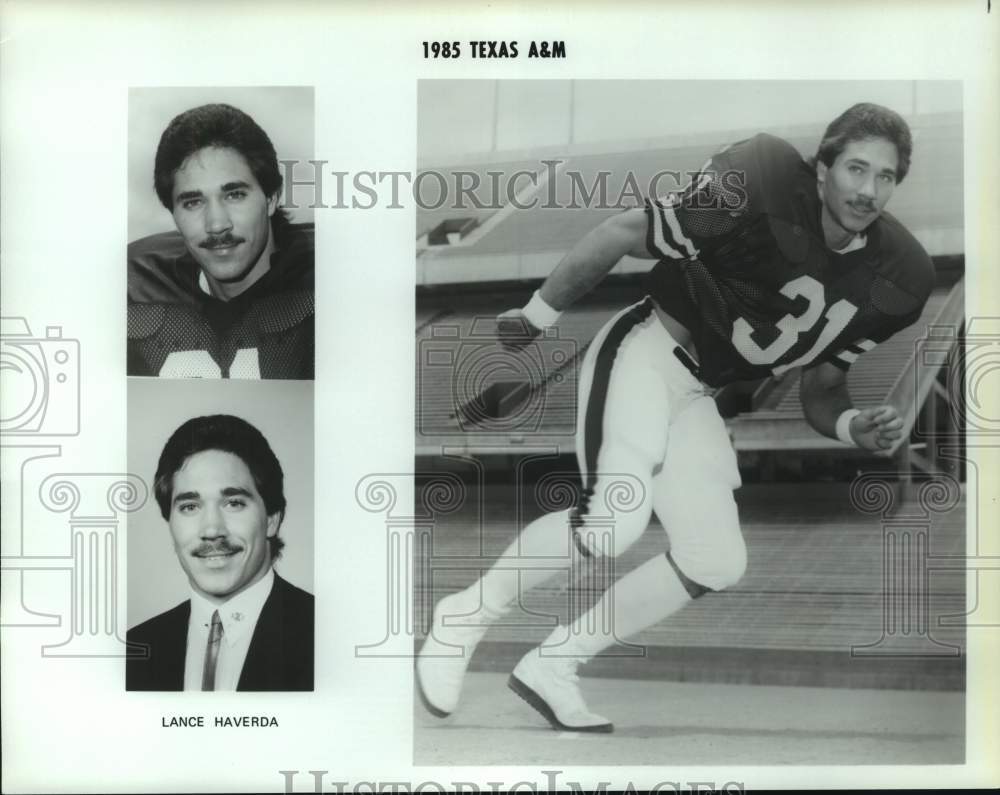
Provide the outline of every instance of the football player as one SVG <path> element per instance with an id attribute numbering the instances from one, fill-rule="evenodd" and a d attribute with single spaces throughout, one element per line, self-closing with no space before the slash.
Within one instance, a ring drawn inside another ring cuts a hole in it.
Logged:
<path id="1" fill-rule="evenodd" d="M 802 367 L 801 398 L 806 419 L 819 433 L 875 453 L 890 449 L 901 436 L 902 420 L 893 406 L 854 409 L 846 387 L 846 371 L 857 356 L 918 319 L 935 281 L 932 261 L 911 234 L 883 208 L 910 166 L 912 139 L 906 122 L 893 111 L 870 103 L 852 106 L 829 125 L 811 164 L 782 139 L 763 134 L 735 144 L 715 155 L 685 190 L 612 217 L 585 236 L 565 257 L 524 308 L 500 315 L 497 333 L 512 346 L 523 345 L 601 280 L 624 255 L 657 260 L 648 277 L 649 296 L 613 317 L 596 336 L 581 365 L 577 453 L 584 484 L 583 498 L 573 510 L 546 515 L 528 525 L 491 570 L 471 587 L 440 600 L 417 662 L 418 685 L 425 704 L 439 717 L 455 710 L 469 659 L 488 626 L 506 612 L 519 593 L 548 579 L 558 565 L 568 569 L 594 556 L 618 556 L 641 536 L 654 510 L 668 533 L 670 551 L 652 558 L 617 581 L 596 606 L 567 626 L 561 626 L 516 665 L 508 685 L 559 730 L 610 732 L 613 723 L 588 709 L 577 684 L 576 667 L 618 640 L 624 640 L 662 620 L 693 600 L 737 583 L 747 560 L 732 490 L 741 485 L 736 460 L 723 420 L 704 389 Z M 627 473 L 640 481 L 636 510 L 615 512 L 609 503 L 615 474 Z M 586 629 L 604 625 L 605 615 L 613 616 L 610 633 Z M 617 517 L 609 540 L 601 518 Z"/>
<path id="2" fill-rule="evenodd" d="M 154 185 L 160 201 L 172 215 L 178 231 L 146 237 L 128 246 L 128 375 L 168 377 L 312 379 L 314 370 L 314 250 L 312 225 L 293 225 L 278 204 L 283 183 L 272 141 L 250 116 L 229 105 L 213 104 L 193 108 L 173 119 L 162 135 L 155 158 Z"/>

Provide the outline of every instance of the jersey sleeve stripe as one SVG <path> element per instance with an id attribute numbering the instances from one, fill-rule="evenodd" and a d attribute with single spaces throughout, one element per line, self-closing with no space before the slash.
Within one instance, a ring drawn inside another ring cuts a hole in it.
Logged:
<path id="1" fill-rule="evenodd" d="M 827 356 L 826 360 L 837 365 L 843 369 L 846 369 L 858 359 L 859 355 L 876 347 L 877 343 L 871 339 L 863 338 L 848 345 L 844 348 Z"/>
<path id="2" fill-rule="evenodd" d="M 674 209 L 682 200 L 681 196 L 689 196 L 705 187 L 712 180 L 712 175 L 708 170 L 712 162 L 710 158 L 680 193 L 670 193 L 653 200 L 648 198 L 646 206 L 650 221 L 650 232 L 647 238 L 647 247 L 651 254 L 662 259 L 687 259 L 696 257 L 700 251 L 685 233 Z"/>
<path id="3" fill-rule="evenodd" d="M 853 343 L 849 344 L 840 352 L 834 355 L 850 354 L 850 362 L 856 360 L 859 355 L 876 347 L 877 343 L 870 339 L 863 338 Z"/>
<path id="4" fill-rule="evenodd" d="M 676 249 L 682 252 L 682 256 L 686 258 L 697 256 L 698 250 L 693 243 L 684 233 L 678 220 L 676 215 L 671 206 L 665 210 L 665 218 L 667 225 L 665 232 L 669 233 L 670 238 Z"/>
<path id="5" fill-rule="evenodd" d="M 668 241 L 664 233 L 665 228 L 664 213 L 664 208 L 659 201 L 650 201 L 647 205 L 651 221 L 652 235 L 650 246 L 651 253 L 661 258 L 682 259 L 687 257 Z"/>

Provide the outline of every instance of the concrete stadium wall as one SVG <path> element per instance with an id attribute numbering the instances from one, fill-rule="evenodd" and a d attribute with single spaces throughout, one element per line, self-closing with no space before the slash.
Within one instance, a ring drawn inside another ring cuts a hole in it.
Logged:
<path id="1" fill-rule="evenodd" d="M 490 154 L 543 147 L 614 142 L 747 128 L 771 129 L 804 124 L 824 125 L 855 102 L 869 101 L 887 105 L 907 117 L 925 114 L 962 111 L 962 93 L 960 81 L 791 81 L 769 80 L 723 81 L 675 81 L 423 80 L 418 83 L 418 166 L 454 165 L 471 157 L 478 162 L 488 162 Z"/>

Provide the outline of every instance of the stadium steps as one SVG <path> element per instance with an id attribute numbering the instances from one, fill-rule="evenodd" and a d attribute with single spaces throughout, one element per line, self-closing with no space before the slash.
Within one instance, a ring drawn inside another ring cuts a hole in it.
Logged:
<path id="1" fill-rule="evenodd" d="M 537 158 L 508 160 L 471 165 L 463 167 L 420 168 L 415 179 L 420 200 L 417 218 L 416 237 L 419 239 L 447 220 L 459 217 L 473 218 L 480 225 L 501 207 L 506 197 L 507 181 L 515 174 L 525 172 L 536 175 L 545 168 Z M 459 195 L 459 191 L 467 186 L 472 188 Z M 498 196 L 494 196 L 494 184 L 499 191 Z M 491 172 L 503 176 L 491 177 Z M 441 177 L 446 181 L 442 186 Z"/>
<path id="2" fill-rule="evenodd" d="M 462 310 L 423 308 L 417 316 L 426 318 L 416 331 L 417 455 L 439 454 L 444 447 L 472 452 L 495 453 L 507 448 L 521 449 L 525 445 L 552 447 L 572 454 L 575 434 L 578 365 L 593 335 L 620 307 L 601 303 L 579 306 L 562 317 L 553 335 L 524 352 L 504 351 L 495 341 L 493 321 L 500 308 L 518 304 L 497 298 L 464 302 Z M 520 382 L 530 386 L 523 405 L 509 417 L 475 424 L 463 418 L 460 409 L 494 382 Z"/>
<path id="3" fill-rule="evenodd" d="M 423 309 L 418 307 L 415 317 L 416 323 L 416 331 L 419 333 L 428 326 L 436 322 L 441 322 L 452 314 L 452 310 L 446 309 Z"/>
<path id="4" fill-rule="evenodd" d="M 748 552 L 748 570 L 736 587 L 699 599 L 635 639 L 644 650 L 616 647 L 584 669 L 589 675 L 829 686 L 960 689 L 964 682 L 964 658 L 964 627 L 946 620 L 965 612 L 964 572 L 936 572 L 929 577 L 926 597 L 928 628 L 921 632 L 914 622 L 903 637 L 900 614 L 893 613 L 883 598 L 883 529 L 881 519 L 853 508 L 847 483 L 744 486 L 737 494 Z M 470 489 L 469 508 L 439 519 L 433 528 L 434 556 L 428 565 L 415 567 L 414 618 L 418 642 L 425 634 L 433 605 L 443 596 L 470 585 L 515 536 L 519 496 L 512 488 L 491 485 L 481 495 Z M 524 596 L 521 608 L 492 628 L 472 663 L 473 670 L 508 670 L 522 654 L 545 638 L 558 618 L 563 623 L 589 607 L 613 580 L 651 557 L 663 553 L 668 545 L 662 527 L 655 521 L 640 540 L 616 561 L 616 571 L 578 581 L 571 591 L 566 574 Z M 964 554 L 964 501 L 946 513 L 930 515 L 925 523 L 929 554 L 934 560 Z M 919 653 L 886 655 L 898 646 L 876 646 L 883 654 L 866 654 L 856 647 L 879 643 L 887 615 L 897 617 L 895 640 L 910 641 Z M 924 514 L 912 501 L 899 507 L 898 516 Z M 472 504 L 486 507 L 482 524 Z M 540 511 L 520 506 L 529 519 Z"/>
<path id="5" fill-rule="evenodd" d="M 541 355 L 515 354 L 501 350 L 492 336 L 492 320 L 501 307 L 517 305 L 517 301 L 501 296 L 473 299 L 460 310 L 452 307 L 423 308 L 418 315 L 426 320 L 417 330 L 417 456 L 439 454 L 443 446 L 481 455 L 534 447 L 557 447 L 562 453 L 573 453 L 576 404 L 576 366 L 597 330 L 625 304 L 598 300 L 572 309 L 560 318 L 557 335 L 540 346 Z M 935 288 L 919 321 L 862 356 L 849 371 L 848 382 L 852 397 L 860 406 L 891 402 L 903 410 L 907 434 L 913 426 L 937 372 L 927 366 L 916 364 L 936 329 L 957 329 L 961 323 L 964 279 L 951 286 Z M 737 452 L 787 450 L 851 453 L 851 448 L 817 433 L 805 422 L 799 399 L 799 375 L 796 369 L 777 379 L 768 379 L 757 389 L 756 410 L 727 420 Z M 457 410 L 494 380 L 526 381 L 534 385 L 527 403 L 517 415 L 485 427 L 463 421 Z M 429 364 L 427 348 L 454 350 L 448 364 Z M 569 364 L 554 365 L 552 351 L 558 347 Z M 475 352 L 484 359 L 473 368 L 467 366 Z"/>

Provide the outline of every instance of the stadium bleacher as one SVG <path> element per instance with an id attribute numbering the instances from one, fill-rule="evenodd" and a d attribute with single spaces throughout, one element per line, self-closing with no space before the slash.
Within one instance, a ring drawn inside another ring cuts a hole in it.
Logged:
<path id="1" fill-rule="evenodd" d="M 537 159 L 520 159 L 480 164 L 460 169 L 446 169 L 444 187 L 437 176 L 430 177 L 427 169 L 419 171 L 415 181 L 419 194 L 421 210 L 417 217 L 417 238 L 420 239 L 440 224 L 456 215 L 475 219 L 479 224 L 497 210 L 498 199 L 493 195 L 494 185 L 500 188 L 499 200 L 505 200 L 505 182 L 490 176 L 490 172 L 508 176 L 522 172 L 537 174 L 544 168 Z M 458 196 L 458 191 L 466 189 L 468 193 Z M 459 171 L 469 176 L 457 176 Z"/>
<path id="2" fill-rule="evenodd" d="M 711 155 L 724 144 L 752 136 L 761 130 L 731 130 L 694 137 L 667 137 L 655 142 L 643 142 L 641 147 L 574 154 L 572 149 L 541 152 L 534 158 L 506 159 L 459 168 L 435 168 L 449 187 L 449 203 L 417 212 L 417 238 L 450 217 L 472 216 L 482 223 L 501 210 L 488 192 L 487 172 L 503 171 L 508 178 L 518 170 L 548 175 L 554 170 L 542 161 L 559 162 L 558 177 L 542 185 L 536 198 L 539 206 L 531 210 L 513 212 L 472 246 L 418 246 L 418 255 L 435 258 L 434 282 L 466 282 L 464 275 L 481 273 L 477 261 L 516 261 L 545 253 L 565 251 L 597 224 L 623 207 L 640 203 L 657 174 L 667 170 L 684 174 L 697 172 Z M 916 235 L 933 256 L 960 253 L 963 211 L 962 164 L 962 122 L 960 114 L 928 114 L 911 120 L 916 150 L 911 170 L 891 200 L 890 211 Z M 805 158 L 812 155 L 823 130 L 822 124 L 767 130 L 788 140 Z M 484 183 L 474 194 L 487 208 L 452 207 L 457 192 L 454 186 L 464 179 L 460 172 L 473 172 Z M 584 201 L 582 190 L 590 191 L 601 173 L 606 173 L 607 202 Z M 670 177 L 660 180 L 658 194 L 677 188 Z M 639 190 L 622 192 L 629 174 Z M 620 272 L 648 266 L 628 260 Z M 438 180 L 424 179 L 435 187 L 428 200 L 437 201 Z M 506 183 L 501 181 L 501 203 L 505 203 Z M 517 274 L 517 270 L 509 270 L 507 279 Z M 621 196 L 621 206 L 614 205 Z"/>
<path id="3" fill-rule="evenodd" d="M 847 484 L 813 484 L 754 484 L 736 492 L 749 556 L 746 575 L 739 584 L 709 598 L 694 601 L 666 621 L 631 639 L 645 647 L 638 658 L 634 649 L 614 648 L 586 668 L 587 675 L 771 684 L 961 690 L 964 684 L 964 614 L 965 607 L 964 572 L 936 572 L 932 578 L 915 578 L 886 600 L 886 536 L 894 528 L 853 507 Z M 470 486 L 462 508 L 434 521 L 433 556 L 414 564 L 414 620 L 418 647 L 429 626 L 431 609 L 439 598 L 470 585 L 515 536 L 519 525 L 541 512 L 533 491 L 490 483 Z M 612 580 L 667 548 L 666 536 L 656 518 L 643 536 L 608 571 L 572 580 L 564 574 L 524 595 L 521 604 L 490 631 L 473 661 L 471 669 L 507 672 L 530 647 L 544 641 L 557 619 L 564 622 L 589 608 Z M 929 515 L 909 542 L 924 544 L 926 556 L 941 560 L 963 554 L 965 531 L 964 502 L 938 515 Z M 900 516 L 922 516 L 927 512 L 913 499 L 895 506 Z M 904 639 L 916 653 L 902 655 L 892 642 Z"/>
<path id="4" fill-rule="evenodd" d="M 499 311 L 522 304 L 536 284 L 528 275 L 543 276 L 563 252 L 616 208 L 585 206 L 556 210 L 541 206 L 529 211 L 484 210 L 475 217 L 484 224 L 495 214 L 504 217 L 468 245 L 418 247 L 418 272 L 421 257 L 430 257 L 433 268 L 425 267 L 417 299 L 417 453 L 432 454 L 444 444 L 470 451 L 490 451 L 529 444 L 558 445 L 563 452 L 573 451 L 572 429 L 575 406 L 575 366 L 546 358 L 561 349 L 575 349 L 578 358 L 601 325 L 618 309 L 643 295 L 637 279 L 624 288 L 601 289 L 561 318 L 557 337 L 538 346 L 538 361 L 502 353 L 479 333 Z M 544 161 L 561 163 L 561 177 L 542 187 L 538 200 L 562 207 L 580 204 L 579 185 L 591 186 L 603 172 L 611 201 L 620 193 L 628 175 L 643 188 L 665 167 L 681 173 L 697 171 L 721 141 L 738 140 L 756 131 L 739 130 L 710 135 L 667 138 L 625 150 L 536 153 L 536 157 L 499 157 L 493 162 L 458 168 L 434 169 L 456 184 L 459 172 L 473 172 L 484 183 L 475 194 L 482 202 L 492 199 L 485 187 L 488 172 L 550 172 Z M 890 208 L 941 262 L 962 252 L 962 122 L 960 114 L 930 114 L 911 120 L 917 154 L 906 180 L 897 189 Z M 850 372 L 849 385 L 860 404 L 902 400 L 908 430 L 912 428 L 928 396 L 933 376 L 914 367 L 921 339 L 935 326 L 961 327 L 964 290 L 955 273 L 942 277 L 919 322 L 861 358 Z M 744 410 L 728 421 L 737 451 L 786 450 L 840 452 L 845 446 L 817 434 L 805 422 L 799 406 L 797 373 L 759 385 L 750 412 Z M 465 408 L 492 380 L 528 382 L 528 399 L 515 400 L 518 415 L 470 424 Z M 806 155 L 812 153 L 823 128 L 820 124 L 775 130 Z M 449 217 L 449 205 L 418 212 L 418 238 Z M 450 365 L 429 364 L 426 355 L 430 349 L 454 346 Z M 901 463 L 924 465 L 925 460 L 905 443 L 893 452 Z M 614 272 L 626 274 L 650 265 L 628 259 Z M 578 175 L 576 186 L 566 175 L 570 169 Z"/>
<path id="5" fill-rule="evenodd" d="M 527 290 L 474 293 L 431 300 L 419 310 L 417 340 L 417 453 L 431 455 L 445 446 L 469 451 L 519 449 L 527 444 L 558 447 L 563 454 L 575 451 L 573 433 L 576 402 L 576 366 L 594 335 L 607 320 L 624 305 L 601 293 L 564 314 L 557 327 L 559 335 L 538 344 L 539 353 L 514 354 L 503 351 L 487 333 L 496 314 L 523 301 Z M 964 280 L 936 287 L 919 321 L 858 359 L 849 372 L 849 388 L 858 405 L 876 405 L 885 402 L 899 403 L 909 433 L 928 395 L 927 386 L 903 393 L 918 376 L 929 384 L 937 372 L 928 363 L 915 368 L 923 343 L 935 328 L 961 326 Z M 764 396 L 752 408 L 727 420 L 736 451 L 760 451 L 851 452 L 845 445 L 820 435 L 805 423 L 799 400 L 797 370 L 759 386 L 755 394 Z M 529 402 L 518 415 L 479 424 L 463 421 L 461 408 L 495 380 L 530 383 Z M 429 362 L 430 352 L 444 347 L 452 352 L 445 364 Z M 554 363 L 552 352 L 564 350 L 566 358 Z M 636 284 L 633 297 L 641 294 L 640 285 Z"/>

